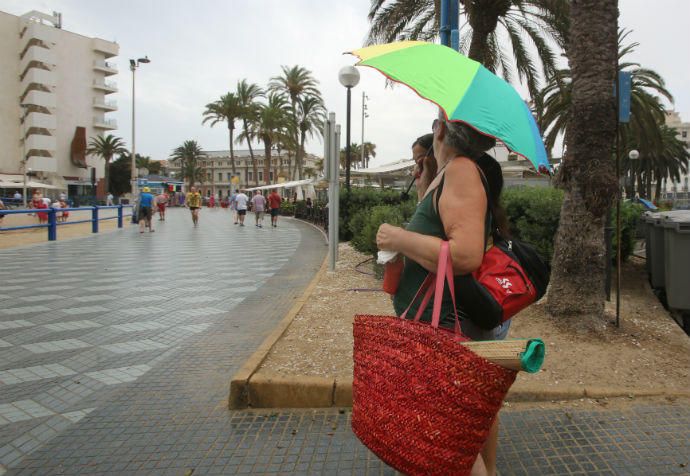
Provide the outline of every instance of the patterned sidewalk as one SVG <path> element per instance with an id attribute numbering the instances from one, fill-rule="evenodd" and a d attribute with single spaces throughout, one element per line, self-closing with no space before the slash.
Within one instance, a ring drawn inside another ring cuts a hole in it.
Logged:
<path id="1" fill-rule="evenodd" d="M 313 276 L 325 256 L 326 247 L 321 233 L 299 222 L 282 220 L 278 228 L 233 227 L 226 212 L 203 210 L 199 229 L 191 228 L 187 212 L 173 209 L 168 222 L 158 225 L 156 233 L 141 235 L 133 230 L 0 252 L 0 475 L 108 474 L 112 475 L 295 474 L 395 474 L 356 440 L 349 427 L 350 410 L 242 411 L 227 411 L 229 379 L 282 317 Z M 687 474 L 690 461 L 690 407 L 679 403 L 672 405 L 640 405 L 627 410 L 525 410 L 511 407 L 503 410 L 498 467 L 502 475 L 580 474 L 639 475 Z"/>

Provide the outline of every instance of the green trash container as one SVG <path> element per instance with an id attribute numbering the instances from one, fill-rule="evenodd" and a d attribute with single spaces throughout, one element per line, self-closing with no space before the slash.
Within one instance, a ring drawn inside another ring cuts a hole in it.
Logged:
<path id="1" fill-rule="evenodd" d="M 678 213 L 663 218 L 662 224 L 664 235 L 665 281 L 667 302 L 669 307 L 679 311 L 690 312 L 690 211 L 682 211 L 685 213 Z"/>
<path id="2" fill-rule="evenodd" d="M 643 215 L 641 222 L 644 223 L 645 250 L 646 262 L 646 269 L 649 277 L 651 276 L 652 270 L 652 239 L 652 230 L 655 220 L 658 220 L 661 216 L 661 212 L 652 212 L 646 211 Z"/>
<path id="3" fill-rule="evenodd" d="M 666 274 L 665 267 L 666 263 L 664 230 L 663 223 L 666 219 L 674 217 L 682 217 L 688 215 L 688 210 L 674 210 L 658 213 L 654 213 L 648 220 L 648 226 L 649 228 L 646 254 L 651 286 L 656 289 L 663 289 L 667 286 L 665 280 Z"/>

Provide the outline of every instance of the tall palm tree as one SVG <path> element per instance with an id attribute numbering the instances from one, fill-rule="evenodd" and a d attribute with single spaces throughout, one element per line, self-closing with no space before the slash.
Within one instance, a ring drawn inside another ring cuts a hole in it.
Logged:
<path id="1" fill-rule="evenodd" d="M 517 71 L 517 79 L 526 83 L 532 97 L 538 92 L 540 79 L 544 76 L 548 77 L 554 70 L 558 51 L 554 47 L 565 49 L 567 43 L 569 0 L 455 0 L 459 2 L 460 22 L 460 51 L 492 71 L 501 74 L 507 81 L 512 82 Z M 370 28 L 366 44 L 385 43 L 400 40 L 416 40 L 433 41 L 439 33 L 440 5 L 439 0 L 372 0 L 369 14 Z M 510 45 L 510 53 L 504 50 L 503 45 Z"/>
<path id="2" fill-rule="evenodd" d="M 255 125 L 256 126 L 255 135 L 263 142 L 265 154 L 264 171 L 264 177 L 266 185 L 270 183 L 270 169 L 272 161 L 272 148 L 283 138 L 284 130 L 288 127 L 289 113 L 286 100 L 283 95 L 272 92 L 267 95 L 267 103 L 260 105 L 259 115 Z M 274 177 L 278 176 L 274 170 Z"/>
<path id="3" fill-rule="evenodd" d="M 323 126 L 326 114 L 326 109 L 320 96 L 312 95 L 303 97 L 299 104 L 300 114 L 299 131 L 300 135 L 299 140 L 299 158 L 296 162 L 296 166 L 297 172 L 295 178 L 300 180 L 303 170 L 303 160 L 305 152 L 305 142 L 307 137 L 322 136 Z"/>
<path id="4" fill-rule="evenodd" d="M 303 149 L 302 130 L 306 127 L 308 131 L 313 129 L 318 121 L 316 117 L 305 118 L 305 112 L 313 116 L 319 114 L 317 103 L 323 108 L 323 102 L 321 94 L 318 88 L 318 81 L 313 77 L 311 71 L 297 65 L 292 67 L 282 66 L 282 75 L 271 78 L 269 85 L 269 90 L 286 95 L 290 100 L 293 126 L 288 131 L 293 133 L 292 141 L 297 147 L 295 151 L 295 171 L 301 174 L 304 151 Z M 305 132 L 305 136 L 314 134 L 310 132 Z M 313 98 L 306 102 L 308 98 Z"/>
<path id="5" fill-rule="evenodd" d="M 644 186 L 639 186 L 640 195 L 652 199 L 652 183 L 657 183 L 653 199 L 658 203 L 661 192 L 662 182 L 669 180 L 677 182 L 681 180 L 681 174 L 687 174 L 689 165 L 690 153 L 686 148 L 684 143 L 679 139 L 677 130 L 662 124 L 660 128 L 662 145 L 651 152 L 647 158 L 641 150 L 641 172 L 638 176 L 638 183 L 642 185 L 644 174 Z"/>
<path id="6" fill-rule="evenodd" d="M 376 157 L 376 144 L 369 142 L 365 141 L 362 145 L 364 161 L 363 167 L 368 169 L 369 165 L 370 158 Z"/>
<path id="7" fill-rule="evenodd" d="M 230 92 L 220 97 L 220 99 L 205 106 L 206 108 L 203 114 L 204 118 L 202 124 L 210 122 L 211 127 L 220 122 L 226 122 L 229 134 L 229 146 L 232 174 L 236 176 L 236 170 L 233 146 L 235 123 L 240 117 L 242 110 L 238 97 L 234 93 Z"/>
<path id="8" fill-rule="evenodd" d="M 243 122 L 243 136 L 247 143 L 253 168 L 254 183 L 258 186 L 258 171 L 256 159 L 254 155 L 251 141 L 250 124 L 257 120 L 259 109 L 259 105 L 257 100 L 265 95 L 263 91 L 257 84 L 252 83 L 248 83 L 246 79 L 243 79 L 237 83 L 237 89 L 236 94 L 239 106 L 240 113 L 238 117 Z"/>
<path id="9" fill-rule="evenodd" d="M 171 161 L 180 163 L 182 178 L 187 180 L 190 188 L 203 177 L 204 169 L 200 161 L 208 156 L 206 154 L 195 140 L 187 140 L 182 145 L 175 148 L 170 156 Z"/>
<path id="10" fill-rule="evenodd" d="M 552 315 L 561 316 L 585 315 L 603 317 L 605 298 L 604 288 L 605 268 L 604 224 L 607 211 L 616 195 L 617 179 L 611 153 L 616 131 L 615 101 L 613 87 L 616 76 L 618 0 L 578 0 L 572 2 L 568 52 L 572 73 L 572 117 L 568 127 L 567 152 L 559 171 L 559 181 L 565 192 L 558 230 L 556 234 L 547 309 Z"/>
<path id="11" fill-rule="evenodd" d="M 104 136 L 96 136 L 91 138 L 86 153 L 103 158 L 105 163 L 104 172 L 104 183 L 105 191 L 109 192 L 109 173 L 110 163 L 114 155 L 127 152 L 126 145 L 122 139 L 111 134 Z"/>
<path id="12" fill-rule="evenodd" d="M 629 150 L 628 144 L 634 139 L 649 145 L 657 146 L 661 144 L 660 125 L 664 123 L 665 109 L 660 100 L 660 95 L 673 104 L 673 96 L 666 88 L 663 78 L 653 70 L 642 68 L 639 64 L 625 61 L 625 57 L 633 52 L 638 43 L 622 45 L 630 31 L 621 30 L 618 35 L 618 59 L 619 71 L 630 71 L 632 78 L 631 101 L 631 122 L 618 125 L 621 142 L 624 146 L 620 150 Z M 551 151 L 560 135 L 567 134 L 567 126 L 572 117 L 572 81 L 570 69 L 563 69 L 557 71 L 549 80 L 544 88 L 535 98 L 535 110 L 541 130 L 545 133 L 545 147 Z"/>

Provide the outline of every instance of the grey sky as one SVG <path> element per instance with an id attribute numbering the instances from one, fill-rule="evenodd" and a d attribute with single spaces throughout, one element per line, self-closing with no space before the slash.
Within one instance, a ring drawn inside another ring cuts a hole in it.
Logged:
<path id="1" fill-rule="evenodd" d="M 227 129 L 220 124 L 212 128 L 201 125 L 201 114 L 205 104 L 234 89 L 237 81 L 243 78 L 265 87 L 270 78 L 279 74 L 281 65 L 301 65 L 311 70 L 320 82 L 326 104 L 343 126 L 344 145 L 345 90 L 337 81 L 339 67 L 356 62 L 354 58 L 341 53 L 362 46 L 368 25 L 367 16 L 370 0 L 327 1 L 321 0 L 118 0 L 0 0 L 0 10 L 20 15 L 34 8 L 49 13 L 54 10 L 63 13 L 63 27 L 68 31 L 118 41 L 121 55 L 115 59 L 120 72 L 116 79 L 120 90 L 110 98 L 118 100 L 119 110 L 111 116 L 117 119 L 120 130 L 114 132 L 129 143 L 131 136 L 131 74 L 128 67 L 128 59 L 148 55 L 152 61 L 137 71 L 137 152 L 158 159 L 166 159 L 172 149 L 188 139 L 196 139 L 205 150 L 228 149 Z M 634 30 L 629 38 L 640 43 L 633 60 L 660 73 L 676 100 L 676 108 L 686 121 L 690 120 L 690 64 L 686 61 L 690 12 L 690 0 L 658 0 L 654 5 L 655 15 L 647 0 L 620 0 L 620 26 Z M 382 75 L 365 67 L 360 84 L 353 91 L 352 141 L 361 141 L 361 92 L 367 91 L 370 116 L 365 125 L 365 139 L 377 145 L 377 164 L 409 157 L 409 145 L 415 137 L 430 131 L 435 109 L 404 87 L 386 88 Z M 318 139 L 307 144 L 307 151 L 321 155 L 323 147 Z"/>

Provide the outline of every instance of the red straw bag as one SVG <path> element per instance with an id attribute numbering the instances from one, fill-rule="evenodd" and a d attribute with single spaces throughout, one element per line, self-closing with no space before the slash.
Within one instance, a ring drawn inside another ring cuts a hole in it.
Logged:
<path id="1" fill-rule="evenodd" d="M 412 303 L 424 292 L 424 298 L 413 321 L 404 319 L 409 309 L 399 317 L 388 316 L 356 315 L 354 323 L 354 371 L 352 427 L 358 438 L 381 459 L 394 468 L 409 475 L 454 474 L 469 474 L 476 458 L 487 438 L 490 428 L 517 373 L 486 360 L 457 342 L 469 339 L 461 334 L 457 312 L 455 331 L 439 328 L 441 304 L 445 281 L 448 281 L 455 309 L 455 298 L 448 242 L 443 241 L 436 275 L 430 274 L 420 288 Z M 431 324 L 418 321 L 433 294 L 434 298 Z"/>

